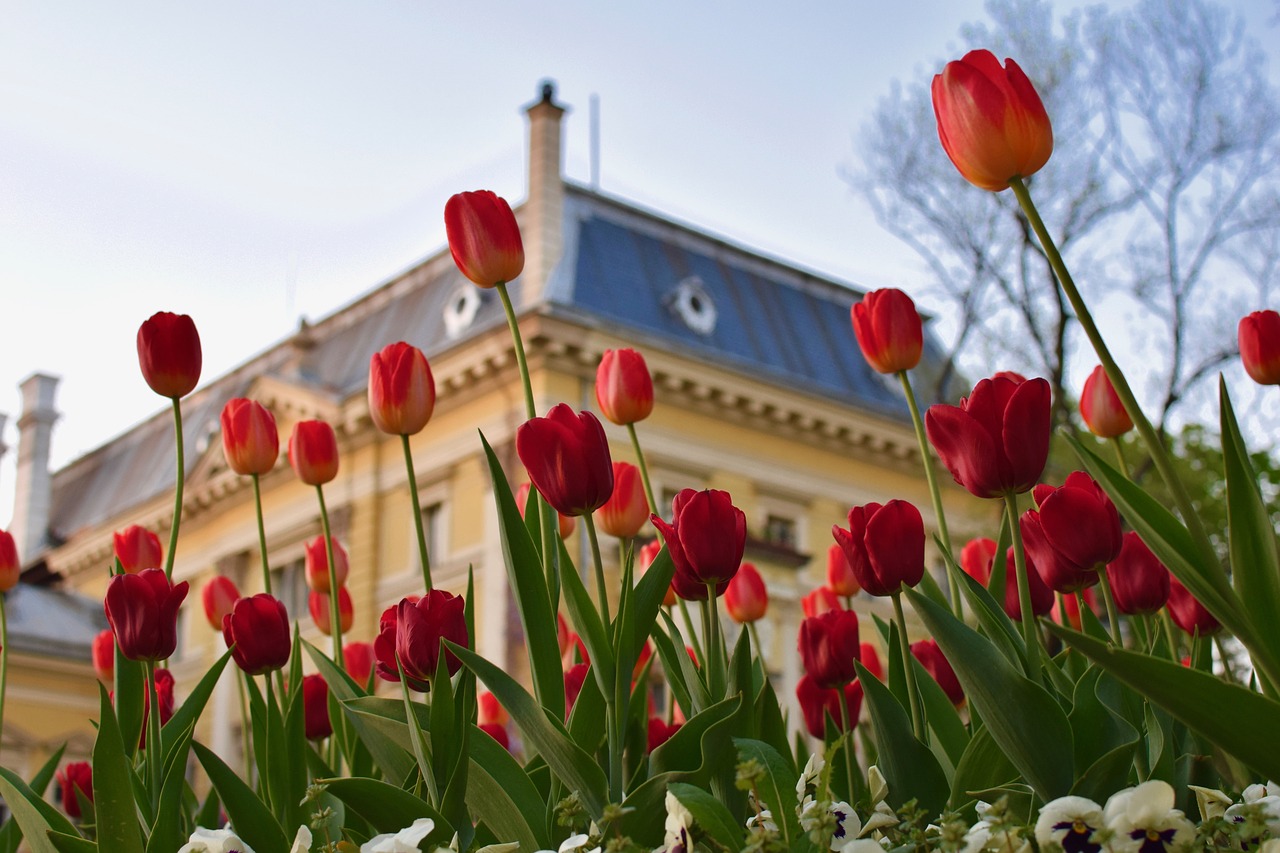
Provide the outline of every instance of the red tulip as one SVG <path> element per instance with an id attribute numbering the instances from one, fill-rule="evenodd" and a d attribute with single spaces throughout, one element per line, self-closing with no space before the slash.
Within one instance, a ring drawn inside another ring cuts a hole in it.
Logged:
<path id="1" fill-rule="evenodd" d="M 849 561 L 840 545 L 833 544 L 828 547 L 827 574 L 827 586 L 834 594 L 846 597 L 854 597 L 861 591 L 861 587 Z"/>
<path id="2" fill-rule="evenodd" d="M 654 540 L 647 543 L 639 549 L 636 559 L 642 576 L 663 548 L 661 541 Z M 677 602 L 677 597 L 674 587 L 669 584 L 663 602 L 663 607 L 673 607 Z"/>
<path id="3" fill-rule="evenodd" d="M 5 530 L 0 530 L 0 593 L 7 592 L 13 589 L 18 583 L 21 570 L 21 565 L 14 537 Z"/>
<path id="4" fill-rule="evenodd" d="M 1083 625 L 1079 603 L 1075 594 L 1063 596 L 1055 602 L 1050 615 L 1051 619 L 1061 625 L 1068 625 L 1078 631 L 1083 630 Z M 1096 615 L 1099 611 L 1097 597 L 1093 587 L 1082 590 L 1082 595 L 1086 604 Z"/>
<path id="5" fill-rule="evenodd" d="M 138 525 L 133 525 L 114 533 L 114 554 L 126 573 L 134 574 L 143 569 L 152 568 L 161 568 L 163 564 L 163 551 L 158 535 Z"/>
<path id="6" fill-rule="evenodd" d="M 666 723 L 662 718 L 654 716 L 649 718 L 647 726 L 647 749 L 650 753 L 666 742 L 681 728 L 682 724 L 678 722 Z"/>
<path id="7" fill-rule="evenodd" d="M 78 819 L 82 816 L 80 804 L 76 794 L 76 790 L 89 802 L 93 802 L 92 769 L 88 762 L 81 761 L 68 763 L 56 772 L 56 779 L 61 790 L 61 799 L 64 812 L 71 818 Z"/>
<path id="8" fill-rule="evenodd" d="M 833 525 L 833 536 L 842 549 L 861 587 L 874 596 L 886 596 L 897 592 L 904 586 L 913 587 L 922 580 L 924 569 L 924 531 L 922 518 L 917 508 L 907 501 L 892 500 L 883 505 L 874 503 L 852 508 L 849 513 L 849 531 Z"/>
<path id="9" fill-rule="evenodd" d="M 823 586 L 815 589 L 803 596 L 801 601 L 803 614 L 807 618 L 813 618 L 829 611 L 844 609 L 835 591 L 828 587 Z"/>
<path id="10" fill-rule="evenodd" d="M 1193 636 L 1204 636 L 1213 634 L 1221 629 L 1221 624 L 1181 583 L 1177 578 L 1170 575 L 1170 593 L 1167 605 L 1168 611 L 1175 624 L 1186 633 Z"/>
<path id="11" fill-rule="evenodd" d="M 661 533 L 678 575 L 683 574 L 688 581 L 702 584 L 728 582 L 738 570 L 745 547 L 746 529 L 745 514 L 733 504 L 730 494 L 724 491 L 683 489 L 673 500 L 673 523 L 669 524 L 657 515 L 651 516 L 651 520 Z"/>
<path id="12" fill-rule="evenodd" d="M 426 358 L 419 349 L 403 342 L 396 342 L 385 347 L 371 357 L 368 387 L 368 399 L 371 418 L 380 431 L 394 435 L 415 435 L 423 429 L 432 415 L 436 396 L 433 377 Z"/>
<path id="13" fill-rule="evenodd" d="M 407 598 L 385 611 L 380 621 L 380 631 L 373 644 L 380 678 L 395 682 L 401 681 L 397 661 L 404 672 L 405 681 L 410 688 L 422 692 L 428 691 L 435 676 L 440 655 L 444 653 L 448 673 L 451 677 L 462 664 L 452 652 L 443 652 L 441 640 L 446 639 L 460 646 L 469 647 L 468 636 L 465 622 L 463 598 L 439 589 L 433 589 L 415 601 Z"/>
<path id="14" fill-rule="evenodd" d="M 872 675 L 879 680 L 884 681 L 884 673 L 877 649 L 872 643 L 864 642 L 860 644 L 861 654 L 861 661 L 864 667 Z"/>
<path id="15" fill-rule="evenodd" d="M 494 723 L 486 723 L 482 722 L 478 724 L 478 728 L 494 739 L 502 746 L 504 750 L 510 751 L 510 738 L 504 726 Z"/>
<path id="16" fill-rule="evenodd" d="M 589 514 L 604 504 L 613 492 L 613 469 L 606 437 L 598 419 L 589 412 L 576 413 L 567 405 L 562 403 L 553 407 L 545 418 L 532 418 L 518 428 L 516 436 L 517 453 L 528 472 L 534 486 L 550 505 L 565 515 L 574 516 Z"/>
<path id="17" fill-rule="evenodd" d="M 165 725 L 173 715 L 175 707 L 174 686 L 175 682 L 172 673 L 167 668 L 160 668 L 155 670 L 155 678 L 158 706 L 160 710 L 160 722 L 161 726 Z M 143 709 L 141 730 L 139 738 L 139 749 L 145 749 L 150 707 L 150 690 L 143 684 Z"/>
<path id="18" fill-rule="evenodd" d="M 860 348 L 869 365 L 880 374 L 891 374 L 915 368 L 921 358 L 923 342 L 921 319 L 911 298 L 899 289 L 887 288 L 867 293 L 861 302 L 852 306 L 851 312 L 853 329 Z"/>
<path id="19" fill-rule="evenodd" d="M 307 586 L 311 591 L 327 594 L 330 590 L 330 579 L 328 567 L 328 557 L 323 534 L 309 541 L 304 548 L 304 567 Z M 333 552 L 335 573 L 338 586 L 344 585 L 349 574 L 349 559 L 346 551 L 336 538 L 330 537 Z"/>
<path id="20" fill-rule="evenodd" d="M 997 549 L 996 542 L 988 538 L 983 537 L 971 539 L 962 549 L 960 556 L 960 564 L 963 571 L 985 587 L 989 581 Z"/>
<path id="21" fill-rule="evenodd" d="M 444 214 L 448 243 L 453 258 L 460 271 L 475 284 L 485 288 L 512 281 L 521 273 L 524 265 L 524 254 L 519 228 L 508 203 L 491 191 L 476 191 L 456 194 L 447 201 Z"/>
<path id="22" fill-rule="evenodd" d="M 576 636 L 570 629 L 562 613 L 557 612 L 556 616 L 557 622 L 557 641 L 562 661 L 568 662 L 574 647 Z"/>
<path id="23" fill-rule="evenodd" d="M 1280 314 L 1273 310 L 1265 310 L 1252 313 L 1241 319 L 1238 328 L 1238 343 L 1243 364 L 1250 377 L 1260 384 L 1267 385 L 1280 384 Z"/>
<path id="24" fill-rule="evenodd" d="M 828 688 L 840 687 L 856 678 L 857 674 L 854 663 L 860 661 L 861 649 L 857 614 L 852 611 L 833 610 L 819 616 L 804 619 L 800 626 L 798 644 L 805 670 L 821 687 Z"/>
<path id="25" fill-rule="evenodd" d="M 752 563 L 742 563 L 738 571 L 730 582 L 724 594 L 725 607 L 732 619 L 740 624 L 744 624 L 756 621 L 764 617 L 768 606 L 768 593 L 764 580 Z"/>
<path id="26" fill-rule="evenodd" d="M 222 411 L 220 420 L 224 453 L 228 466 L 238 474 L 243 476 L 268 474 L 275 466 L 279 453 L 279 433 L 273 414 L 258 402 L 242 398 L 228 400 Z"/>
<path id="27" fill-rule="evenodd" d="M 654 394 L 652 380 L 643 356 L 633 349 L 625 348 L 616 350 L 606 350 L 598 367 L 595 388 L 597 401 L 602 414 L 611 422 L 620 425 L 628 425 L 645 419 L 651 414 L 654 402 Z"/>
<path id="28" fill-rule="evenodd" d="M 557 512 L 559 534 L 562 539 L 566 539 L 574 532 L 576 525 L 576 518 Z M 527 481 L 518 487 L 514 497 L 522 518 L 524 519 L 531 485 Z"/>
<path id="29" fill-rule="evenodd" d="M 323 676 L 319 674 L 310 674 L 303 677 L 302 686 L 305 737 L 309 740 L 321 740 L 333 734 L 328 705 L 329 689 Z"/>
<path id="30" fill-rule="evenodd" d="M 1167 603 L 1170 593 L 1170 576 L 1168 570 L 1155 556 L 1137 533 L 1132 531 L 1124 534 L 1120 553 L 1108 566 L 1106 577 L 1112 591 L 1117 609 L 1124 614 L 1148 614 L 1157 612 Z"/>
<path id="31" fill-rule="evenodd" d="M 1100 579 L 1097 570 L 1115 558 L 1121 548 L 1121 529 L 1119 515 L 1109 498 L 1086 473 L 1079 471 L 1070 474 L 1062 487 L 1037 486 L 1034 495 L 1041 509 L 1025 511 L 1020 521 L 1025 546 L 1046 584 L 1056 592 L 1071 593 L 1093 585 Z"/>
<path id="32" fill-rule="evenodd" d="M 1012 179 L 1029 177 L 1046 164 L 1053 149 L 1053 135 L 1049 118 L 1034 87 L 1017 64 L 1010 58 L 1003 67 L 993 54 L 984 49 L 968 52 L 961 60 L 948 63 L 932 82 L 932 98 L 940 138 L 946 153 L 965 179 L 982 189 L 1000 191 L 1008 187 Z"/>
<path id="33" fill-rule="evenodd" d="M 1033 615 L 1037 617 L 1049 614 L 1054 606 L 1054 593 L 1046 584 L 1031 557 L 1026 557 L 1029 590 Z M 1021 609 L 1017 583 L 1014 548 L 1010 547 L 1006 554 L 1006 581 L 1004 607 L 1006 614 L 1014 621 L 1021 621 Z"/>
<path id="34" fill-rule="evenodd" d="M 309 420 L 295 423 L 288 447 L 289 461 L 299 479 L 307 485 L 320 486 L 333 480 L 337 475 L 339 463 L 336 436 L 332 427 L 323 421 Z"/>
<path id="35" fill-rule="evenodd" d="M 327 593 L 312 591 L 308 593 L 308 608 L 314 624 L 326 636 L 332 636 L 332 619 L 330 599 Z M 343 634 L 347 633 L 351 628 L 354 620 L 353 603 L 349 592 L 345 586 L 340 586 L 338 597 L 340 626 Z"/>
<path id="36" fill-rule="evenodd" d="M 841 688 L 829 689 L 821 687 L 810 675 L 803 675 L 797 684 L 796 693 L 804 717 L 806 729 L 814 737 L 820 739 L 825 737 L 827 715 L 829 714 L 835 732 L 844 732 L 839 691 L 843 689 L 848 709 L 850 725 L 855 727 L 860 716 L 864 690 L 860 681 L 853 681 Z"/>
<path id="37" fill-rule="evenodd" d="M 256 675 L 282 668 L 288 663 L 292 644 L 290 621 L 285 606 L 280 600 L 269 594 L 260 593 L 255 595 L 240 598 L 223 621 L 223 634 L 226 645 L 232 649 L 232 657 L 241 670 L 250 675 Z"/>
<path id="38" fill-rule="evenodd" d="M 115 640 L 111 629 L 105 629 L 97 634 L 92 642 L 91 653 L 93 666 L 96 674 L 100 681 L 109 686 L 113 683 L 114 677 L 115 649 Z"/>
<path id="39" fill-rule="evenodd" d="M 494 723 L 504 727 L 510 719 L 509 714 L 494 694 L 488 691 L 482 691 L 477 698 L 478 717 L 479 723 Z"/>
<path id="40" fill-rule="evenodd" d="M 673 574 L 670 588 L 676 597 L 685 601 L 706 601 L 708 597 L 707 585 L 691 574 L 681 571 L 677 568 Z M 730 579 L 720 581 L 715 584 L 714 594 L 717 598 L 724 595 L 731 581 Z"/>
<path id="41" fill-rule="evenodd" d="M 372 643 L 360 641 L 353 641 L 345 644 L 343 648 L 343 657 L 346 673 L 361 687 L 367 686 L 374 667 L 374 652 Z"/>
<path id="42" fill-rule="evenodd" d="M 567 669 L 564 673 L 564 683 L 566 707 L 565 712 L 565 718 L 567 721 L 585 682 L 589 669 L 589 663 L 579 663 Z"/>
<path id="43" fill-rule="evenodd" d="M 910 649 L 913 655 L 940 686 L 952 704 L 958 707 L 965 702 L 965 693 L 951 665 L 934 639 L 930 638 L 912 643 Z"/>
<path id="44" fill-rule="evenodd" d="M 172 656 L 177 644 L 176 623 L 179 608 L 189 589 L 186 581 L 173 585 L 161 569 L 149 569 L 133 574 L 114 575 L 108 583 L 104 604 L 107 618 L 123 655 L 130 660 L 143 661 L 157 661 Z"/>
<path id="45" fill-rule="evenodd" d="M 1081 416 L 1089 430 L 1098 437 L 1109 438 L 1117 437 L 1133 429 L 1133 423 L 1113 387 L 1102 366 L 1097 365 L 1084 383 L 1079 404 Z"/>
<path id="46" fill-rule="evenodd" d="M 1020 493 L 1031 489 L 1041 476 L 1047 459 L 1050 431 L 1050 387 L 1046 380 L 1038 378 L 1019 383 L 1005 375 L 979 381 L 970 396 L 962 400 L 959 406 L 936 404 L 927 411 L 925 419 L 928 438 L 957 483 L 981 498 L 1001 497 L 1009 492 Z"/>
<path id="47" fill-rule="evenodd" d="M 233 581 L 228 577 L 219 575 L 211 578 L 204 584 L 201 592 L 202 604 L 206 618 L 212 628 L 216 631 L 221 631 L 224 619 L 232 610 L 235 603 L 241 596 Z"/>
<path id="48" fill-rule="evenodd" d="M 172 398 L 180 398 L 191 392 L 198 384 L 202 365 L 202 356 L 200 340 L 193 320 L 187 315 L 158 312 L 140 326 L 137 336 L 137 349 L 141 371 L 149 387 L 159 395 Z"/>
<path id="49" fill-rule="evenodd" d="M 627 539 L 635 537 L 647 522 L 650 514 L 650 509 L 645 493 L 643 481 L 638 467 L 629 462 L 612 462 L 614 485 L 612 495 L 596 512 L 596 520 L 603 531 L 616 538 Z"/>

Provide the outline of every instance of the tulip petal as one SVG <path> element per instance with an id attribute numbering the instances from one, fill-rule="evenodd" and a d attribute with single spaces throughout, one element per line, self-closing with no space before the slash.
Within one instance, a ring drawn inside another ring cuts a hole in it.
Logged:
<path id="1" fill-rule="evenodd" d="M 959 407 L 937 403 L 926 412 L 925 420 L 928 439 L 956 482 L 978 497 L 989 498 L 999 497 L 1002 493 L 996 443 L 987 431 L 975 418 Z"/>

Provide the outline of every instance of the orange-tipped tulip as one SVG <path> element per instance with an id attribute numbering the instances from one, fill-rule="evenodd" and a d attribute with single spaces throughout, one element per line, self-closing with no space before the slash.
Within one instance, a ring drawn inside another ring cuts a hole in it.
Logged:
<path id="1" fill-rule="evenodd" d="M 557 512 L 559 534 L 562 539 L 566 539 L 574 532 L 576 525 L 576 517 L 568 516 Z M 515 498 L 519 510 L 523 519 L 525 514 L 531 483 L 525 482 L 518 487 Z"/>
<path id="2" fill-rule="evenodd" d="M 487 288 L 511 281 L 521 273 L 524 265 L 524 253 L 519 228 L 508 203 L 491 191 L 483 190 L 456 194 L 447 201 L 444 213 L 447 237 L 452 256 L 460 271 L 475 284 Z"/>
<path id="3" fill-rule="evenodd" d="M 337 475 L 339 464 L 336 435 L 332 427 L 323 421 L 309 420 L 295 424 L 288 446 L 289 461 L 300 480 L 308 485 L 318 486 L 332 481 Z"/>
<path id="4" fill-rule="evenodd" d="M 312 591 L 308 597 L 308 608 L 314 623 L 318 629 L 328 637 L 332 634 L 331 606 L 328 594 Z M 340 587 L 338 596 L 339 616 L 342 633 L 346 634 L 352 627 L 354 616 L 352 599 L 346 587 Z"/>
<path id="5" fill-rule="evenodd" d="M 1267 385 L 1280 384 L 1280 314 L 1273 310 L 1266 310 L 1252 313 L 1241 319 L 1238 328 L 1238 343 L 1243 364 L 1250 377 L 1260 384 Z"/>
<path id="6" fill-rule="evenodd" d="M 827 573 L 827 588 L 836 595 L 850 597 L 857 595 L 860 591 L 861 587 L 843 550 L 838 544 L 832 544 L 828 550 Z"/>
<path id="7" fill-rule="evenodd" d="M 368 399 L 371 418 L 380 431 L 394 435 L 414 435 L 423 429 L 432 415 L 436 395 L 433 377 L 426 358 L 419 349 L 403 342 L 396 342 L 385 347 L 371 357 L 368 387 Z"/>
<path id="8" fill-rule="evenodd" d="M 113 684 L 115 655 L 115 640 L 111 629 L 105 629 L 97 634 L 93 640 L 91 650 L 93 667 L 97 676 L 102 683 L 109 687 Z"/>
<path id="9" fill-rule="evenodd" d="M 597 370 L 595 391 L 598 404 L 603 415 L 612 422 L 619 425 L 625 425 L 641 421 L 649 416 L 653 409 L 654 395 L 652 380 L 643 356 L 633 349 L 605 350 Z"/>
<path id="10" fill-rule="evenodd" d="M 912 299 L 899 289 L 888 288 L 868 293 L 861 302 L 852 306 L 851 313 L 853 329 L 860 348 L 869 365 L 879 373 L 890 374 L 912 369 L 919 363 L 923 347 L 922 321 Z"/>
<path id="11" fill-rule="evenodd" d="M 202 588 L 201 595 L 203 608 L 208 622 L 215 631 L 221 631 L 225 616 L 231 613 L 234 606 L 241 596 L 234 582 L 226 576 L 215 576 L 207 581 Z"/>
<path id="12" fill-rule="evenodd" d="M 1036 90 L 1016 62 L 1009 58 L 1003 67 L 989 50 L 974 50 L 959 60 L 948 63 L 932 82 L 932 98 L 940 138 L 946 153 L 964 178 L 980 188 L 998 192 L 1009 187 L 1011 179 L 1029 177 L 1046 164 L 1053 150 L 1053 135 L 1049 118 Z"/>
<path id="13" fill-rule="evenodd" d="M 753 622 L 764 617 L 768 606 L 768 594 L 766 584 L 754 564 L 743 562 L 727 588 L 724 597 L 725 606 L 731 618 L 740 624 Z"/>
<path id="14" fill-rule="evenodd" d="M 1089 430 L 1094 434 L 1103 438 L 1113 438 L 1124 434 L 1133 428 L 1133 423 L 1120 400 L 1102 366 L 1097 365 L 1084 383 L 1079 404 L 1081 416 Z"/>
<path id="15" fill-rule="evenodd" d="M 304 566 L 306 582 L 310 590 L 325 594 L 330 593 L 330 583 L 327 554 L 323 535 L 308 541 L 304 548 Z M 343 587 L 349 574 L 349 558 L 345 550 L 336 538 L 331 537 L 333 552 L 335 573 L 338 586 Z"/>
<path id="16" fill-rule="evenodd" d="M 596 512 L 595 518 L 601 530 L 619 539 L 628 539 L 636 536 L 648 520 L 650 512 L 641 475 L 637 466 L 627 462 L 617 461 L 612 464 L 614 485 L 612 495 Z"/>
<path id="17" fill-rule="evenodd" d="M 137 333 L 137 349 L 141 371 L 147 384 L 159 395 L 171 398 L 180 398 L 191 392 L 198 384 L 202 366 L 202 353 L 200 339 L 191 316 L 159 311 L 142 324 Z"/>
<path id="18" fill-rule="evenodd" d="M 243 476 L 268 474 L 274 468 L 279 454 L 279 433 L 274 417 L 266 408 L 256 401 L 240 398 L 228 400 L 221 413 L 221 425 L 224 454 L 229 467 L 238 474 Z"/>
<path id="19" fill-rule="evenodd" d="M 163 555 L 162 546 L 158 535 L 138 525 L 133 525 L 114 533 L 114 554 L 126 573 L 133 574 L 148 568 L 161 568 L 163 564 Z"/>

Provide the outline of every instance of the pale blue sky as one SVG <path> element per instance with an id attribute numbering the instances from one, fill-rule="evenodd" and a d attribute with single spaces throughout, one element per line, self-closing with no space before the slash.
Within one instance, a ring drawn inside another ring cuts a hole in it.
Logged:
<path id="1" fill-rule="evenodd" d="M 0 281 L 5 299 L 0 337 L 0 411 L 11 415 L 2 440 L 15 446 L 20 381 L 37 369 L 61 376 L 54 465 L 64 464 L 163 407 L 138 375 L 134 339 L 139 323 L 157 309 L 190 313 L 203 334 L 206 379 L 214 377 L 292 332 L 300 316 L 320 317 L 443 246 L 443 203 L 453 192 L 484 187 L 517 201 L 523 196 L 525 126 L 521 110 L 544 77 L 554 78 L 571 111 L 566 124 L 567 173 L 581 182 L 588 178 L 588 102 L 599 95 L 602 120 L 601 188 L 777 256 L 872 288 L 917 283 L 923 277 L 912 254 L 883 232 L 837 174 L 851 160 L 851 139 L 895 78 L 910 84 L 957 54 L 959 25 L 983 17 L 981 2 L 647 2 L 643 4 L 482 2 L 283 0 L 206 3 L 9 0 L 0 30 Z M 1274 2 L 1240 3 L 1263 45 L 1278 43 Z M 11 517 L 14 449 L 0 463 L 0 524 Z"/>

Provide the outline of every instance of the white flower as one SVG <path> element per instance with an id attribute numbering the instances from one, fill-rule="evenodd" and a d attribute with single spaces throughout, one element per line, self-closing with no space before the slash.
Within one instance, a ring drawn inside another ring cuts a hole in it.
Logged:
<path id="1" fill-rule="evenodd" d="M 1193 791 L 1196 795 L 1199 812 L 1202 821 L 1206 821 L 1223 816 L 1226 810 L 1232 803 L 1231 799 L 1222 791 L 1201 786 L 1189 785 L 1189 789 Z"/>
<path id="2" fill-rule="evenodd" d="M 290 853 L 310 853 L 310 848 L 313 840 L 311 830 L 304 825 L 299 827 L 292 845 L 290 849 Z"/>
<path id="3" fill-rule="evenodd" d="M 233 832 L 227 829 L 211 830 L 197 827 L 189 839 L 188 843 L 179 849 L 178 853 L 254 853 L 253 849 L 243 841 Z"/>
<path id="4" fill-rule="evenodd" d="M 387 833 L 378 835 L 361 845 L 359 853 L 418 853 L 420 842 L 434 830 L 434 821 L 428 818 L 419 818 L 409 827 L 401 830 L 397 833 Z"/>
<path id="5" fill-rule="evenodd" d="M 849 846 L 861 833 L 862 825 L 860 820 L 853 808 L 843 801 L 834 803 L 810 801 L 800 816 L 800 827 L 807 833 L 811 831 L 817 823 L 819 809 L 826 808 L 835 819 L 835 828 L 829 842 L 829 849 L 833 851 L 846 851 Z"/>
<path id="6" fill-rule="evenodd" d="M 811 799 L 811 795 L 815 793 L 818 787 L 825 763 L 820 753 L 812 753 L 809 758 L 799 777 L 796 786 L 797 800 L 803 804 L 807 799 Z"/>
<path id="7" fill-rule="evenodd" d="M 1255 784 L 1246 787 L 1242 793 L 1242 803 L 1230 806 L 1225 812 L 1226 816 L 1238 823 L 1244 820 L 1243 812 L 1247 806 L 1253 806 L 1262 811 L 1267 827 L 1271 833 L 1280 836 L 1280 787 L 1273 782 L 1269 782 L 1265 785 Z"/>
<path id="8" fill-rule="evenodd" d="M 1118 853 L 1127 853 L 1139 851 L 1168 850 L 1182 848 L 1194 840 L 1195 828 L 1179 809 L 1174 808 L 1175 792 L 1168 783 L 1158 780 L 1151 780 L 1135 787 L 1122 790 L 1109 799 L 1104 809 L 1103 818 L 1108 827 L 1116 833 L 1110 848 Z"/>
<path id="9" fill-rule="evenodd" d="M 1058 844 L 1068 853 L 1096 853 L 1101 850 L 1101 845 L 1090 840 L 1093 832 L 1103 826 L 1103 814 L 1101 806 L 1092 800 L 1076 796 L 1063 796 L 1048 803 L 1041 809 L 1034 831 L 1037 842 L 1042 847 L 1051 842 Z"/>
<path id="10" fill-rule="evenodd" d="M 664 825 L 664 847 L 667 853 L 688 853 L 693 849 L 690 840 L 690 832 L 693 822 L 693 816 L 688 810 L 669 790 L 665 796 L 666 819 Z"/>
<path id="11" fill-rule="evenodd" d="M 878 804 L 886 799 L 888 792 L 888 787 L 886 779 L 876 765 L 872 765 L 868 770 L 868 783 L 870 791 L 870 803 Z"/>
<path id="12" fill-rule="evenodd" d="M 747 819 L 746 823 L 747 829 L 753 829 L 758 826 L 771 832 L 777 832 L 778 828 L 772 817 L 772 812 L 768 809 L 764 809 Z"/>

